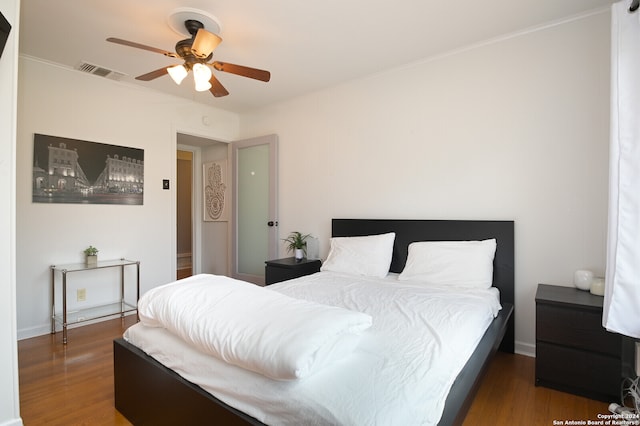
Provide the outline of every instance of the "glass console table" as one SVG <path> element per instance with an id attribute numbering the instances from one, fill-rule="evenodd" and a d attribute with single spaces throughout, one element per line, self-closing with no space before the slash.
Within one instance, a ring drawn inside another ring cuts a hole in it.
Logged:
<path id="1" fill-rule="evenodd" d="M 100 261 L 92 266 L 85 263 L 80 263 L 61 265 L 53 265 L 50 267 L 51 273 L 51 295 L 52 299 L 51 330 L 51 334 L 54 334 L 56 330 L 56 323 L 61 324 L 63 333 L 63 344 L 67 344 L 67 328 L 69 324 L 74 324 L 111 316 L 119 315 L 123 318 L 126 313 L 137 312 L 137 302 L 140 296 L 140 262 L 124 259 L 112 260 Z M 78 310 L 71 312 L 67 312 L 67 274 L 76 272 L 96 270 L 105 268 L 120 268 L 120 300 L 116 302 Z M 125 300 L 125 266 L 136 266 L 136 302 L 130 303 Z M 60 272 L 62 279 L 62 311 L 56 312 L 55 300 L 56 272 Z"/>

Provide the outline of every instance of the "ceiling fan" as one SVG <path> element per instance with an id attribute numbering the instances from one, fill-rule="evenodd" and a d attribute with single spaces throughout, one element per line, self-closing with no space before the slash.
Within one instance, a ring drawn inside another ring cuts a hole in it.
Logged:
<path id="1" fill-rule="evenodd" d="M 193 19 L 187 19 L 184 23 L 185 27 L 191 38 L 178 41 L 175 47 L 175 53 L 123 39 L 111 37 L 105 41 L 162 54 L 167 57 L 183 59 L 184 63 L 172 66 L 164 67 L 136 77 L 137 80 L 149 81 L 168 74 L 179 85 L 191 70 L 193 73 L 196 91 L 204 91 L 208 90 L 216 97 L 221 97 L 230 94 L 213 74 L 210 67 L 216 70 L 254 79 L 265 82 L 270 81 L 270 72 L 254 68 L 218 61 L 209 62 L 212 58 L 214 49 L 221 43 L 222 39 L 217 35 L 204 29 L 204 25 L 200 21 Z"/>

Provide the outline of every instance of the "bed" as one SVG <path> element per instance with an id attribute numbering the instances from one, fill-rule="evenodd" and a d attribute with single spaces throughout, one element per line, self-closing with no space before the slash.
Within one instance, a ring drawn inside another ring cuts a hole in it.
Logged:
<path id="1" fill-rule="evenodd" d="M 502 308 L 490 324 L 468 360 L 455 379 L 448 393 L 439 422 L 443 425 L 461 424 L 472 401 L 482 376 L 492 356 L 497 349 L 513 353 L 514 345 L 514 323 L 513 316 L 514 294 L 514 230 L 512 221 L 461 221 L 334 219 L 332 223 L 332 237 L 348 237 L 395 233 L 390 269 L 392 273 L 400 274 L 405 267 L 410 243 L 420 241 L 459 241 L 496 239 L 496 248 L 493 263 L 493 286 L 499 290 Z M 253 417 L 227 404 L 163 365 L 132 344 L 122 339 L 115 339 L 114 344 L 114 379 L 116 408 L 134 424 L 212 424 L 263 424 Z"/>

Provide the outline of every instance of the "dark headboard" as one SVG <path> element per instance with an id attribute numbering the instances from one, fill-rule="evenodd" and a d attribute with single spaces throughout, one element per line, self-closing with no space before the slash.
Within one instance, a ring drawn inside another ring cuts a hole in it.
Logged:
<path id="1" fill-rule="evenodd" d="M 496 254 L 494 261 L 494 270 L 493 285 L 499 289 L 502 303 L 509 303 L 515 306 L 514 281 L 514 221 L 446 220 L 340 219 L 332 219 L 332 236 L 336 237 L 373 235 L 390 232 L 396 233 L 390 272 L 401 272 L 406 262 L 409 243 L 417 241 L 448 241 L 479 240 L 495 238 L 497 242 Z M 505 340 L 511 340 L 504 349 L 513 352 L 514 336 L 513 316 Z"/>

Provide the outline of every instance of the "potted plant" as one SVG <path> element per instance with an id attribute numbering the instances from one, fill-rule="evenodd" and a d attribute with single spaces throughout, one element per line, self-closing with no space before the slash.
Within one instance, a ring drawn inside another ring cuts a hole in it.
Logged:
<path id="1" fill-rule="evenodd" d="M 86 265 L 89 266 L 93 266 L 97 265 L 97 254 L 99 250 L 91 245 L 83 251 L 86 256 Z"/>
<path id="2" fill-rule="evenodd" d="M 287 250 L 290 252 L 294 252 L 296 261 L 302 260 L 306 254 L 306 240 L 311 234 L 302 234 L 296 231 L 295 232 L 291 232 L 287 238 L 282 240 L 287 244 Z"/>

